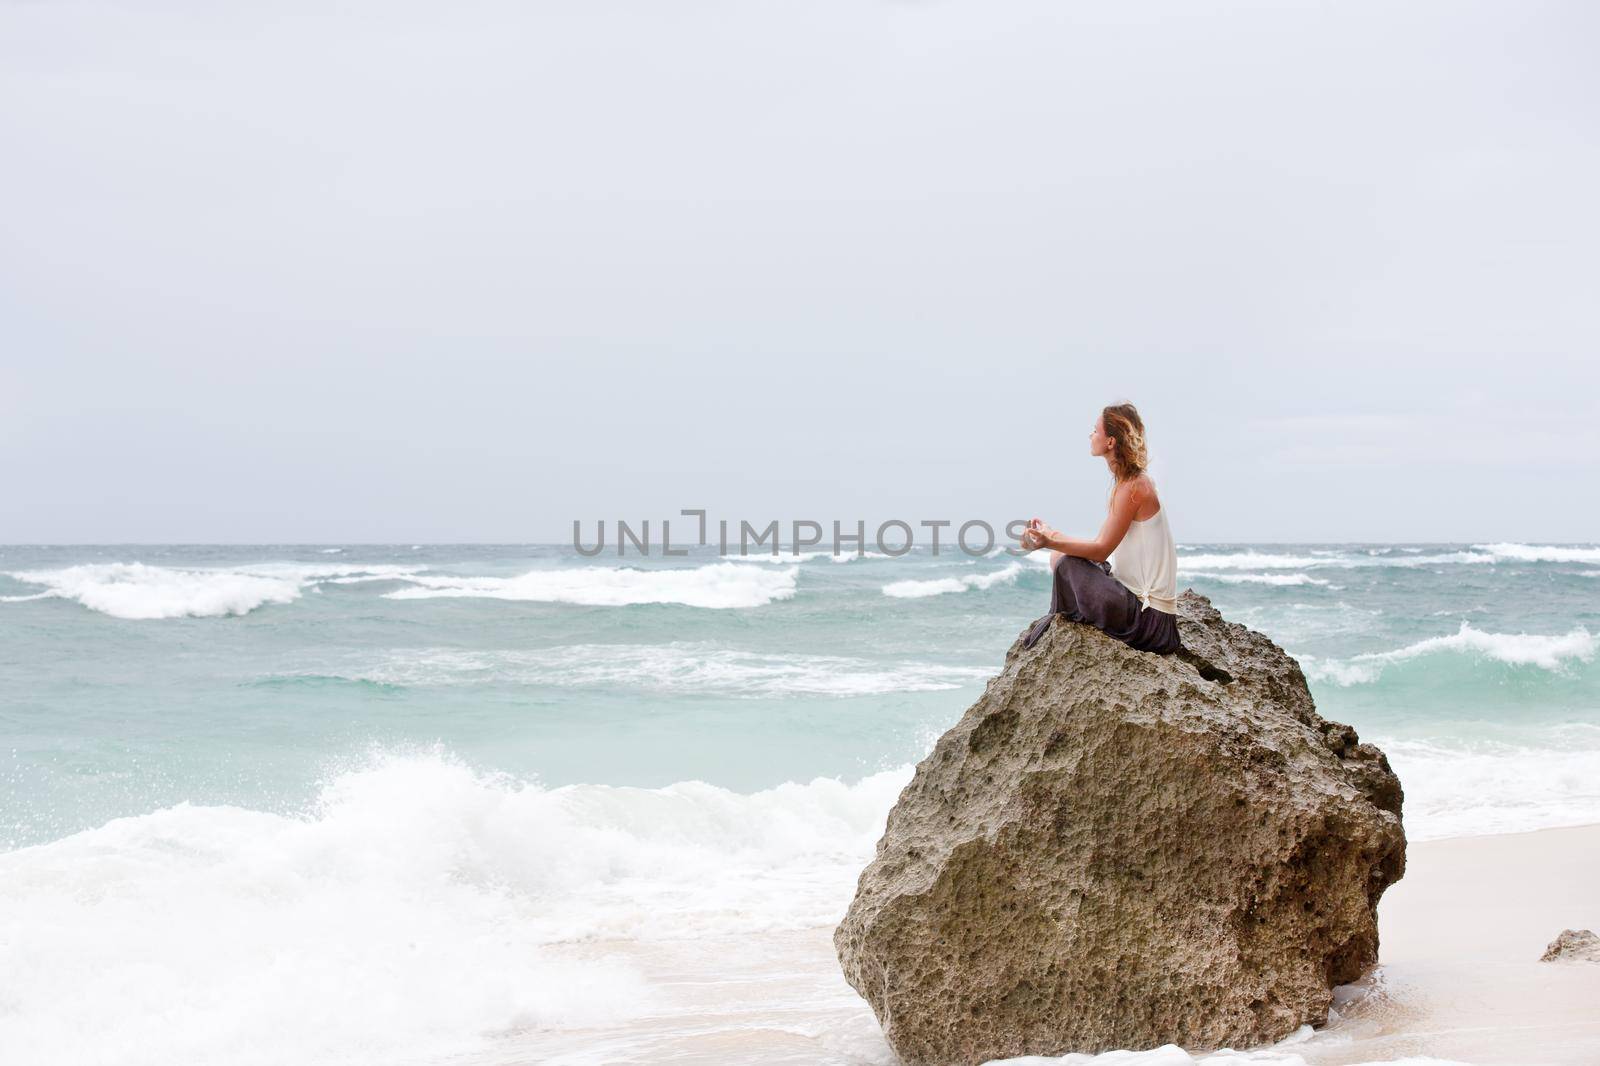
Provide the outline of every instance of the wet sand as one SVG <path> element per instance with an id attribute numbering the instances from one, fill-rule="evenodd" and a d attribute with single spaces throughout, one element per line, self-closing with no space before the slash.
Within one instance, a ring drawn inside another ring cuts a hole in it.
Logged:
<path id="1" fill-rule="evenodd" d="M 1524 833 L 1423 842 L 1410 845 L 1407 876 L 1388 890 L 1380 904 L 1380 967 L 1360 983 L 1340 989 L 1340 1017 L 1297 1050 L 1310 1064 L 1342 1064 L 1426 1055 L 1478 1065 L 1600 1064 L 1600 963 L 1539 962 L 1547 945 L 1563 928 L 1600 928 L 1600 825 Z"/>
<path id="2" fill-rule="evenodd" d="M 1564 928 L 1600 928 L 1600 826 L 1412 843 L 1405 878 L 1388 891 L 1380 905 L 1380 965 L 1361 982 L 1338 989 L 1330 1025 L 1253 1054 L 1216 1055 L 1217 1061 L 1338 1066 L 1422 1057 L 1485 1066 L 1593 1066 L 1600 1063 L 1600 963 L 1541 963 L 1544 947 Z M 842 980 L 832 949 L 830 927 L 776 934 L 658 943 L 612 942 L 569 945 L 566 954 L 625 960 L 645 975 L 655 993 L 652 1004 L 628 1022 L 601 1028 L 507 1034 L 494 1055 L 471 1059 L 472 1063 L 558 1063 L 793 1064 L 797 1066 L 891 1066 L 895 1062 L 870 1011 Z M 1110 1052 L 1101 1061 L 1129 1066 L 1207 1061 L 1170 1048 L 1137 1055 Z M 1076 1066 L 1097 1060 L 1075 1054 L 1064 1060 Z"/>

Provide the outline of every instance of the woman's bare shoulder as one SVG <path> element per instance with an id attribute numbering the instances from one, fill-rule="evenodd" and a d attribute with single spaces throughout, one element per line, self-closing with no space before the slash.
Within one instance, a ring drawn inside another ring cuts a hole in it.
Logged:
<path id="1" fill-rule="evenodd" d="M 1154 482 L 1147 474 L 1141 474 L 1118 485 L 1116 490 L 1119 495 L 1125 495 L 1138 504 L 1158 499 Z"/>

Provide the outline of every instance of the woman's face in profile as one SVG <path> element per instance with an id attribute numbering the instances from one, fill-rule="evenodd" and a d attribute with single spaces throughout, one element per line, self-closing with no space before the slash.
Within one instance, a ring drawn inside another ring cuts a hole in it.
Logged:
<path id="1" fill-rule="evenodd" d="M 1103 427 L 1103 417 L 1097 416 L 1089 434 L 1090 455 L 1095 457 L 1102 456 L 1106 453 L 1109 442 Z"/>

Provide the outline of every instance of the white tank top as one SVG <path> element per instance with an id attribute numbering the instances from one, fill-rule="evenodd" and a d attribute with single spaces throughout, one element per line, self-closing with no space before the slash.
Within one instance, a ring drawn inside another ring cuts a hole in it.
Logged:
<path id="1" fill-rule="evenodd" d="M 1121 541 L 1110 555 L 1112 575 L 1137 595 L 1144 606 L 1172 614 L 1177 614 L 1176 593 L 1177 557 L 1163 502 L 1155 515 L 1143 521 L 1133 520 Z"/>

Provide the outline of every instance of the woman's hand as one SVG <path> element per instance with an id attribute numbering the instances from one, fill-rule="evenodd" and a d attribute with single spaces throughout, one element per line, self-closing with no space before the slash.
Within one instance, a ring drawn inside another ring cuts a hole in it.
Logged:
<path id="1" fill-rule="evenodd" d="M 1046 545 L 1049 538 L 1058 535 L 1056 531 L 1044 523 L 1042 519 L 1035 517 L 1029 521 L 1028 525 L 1020 537 L 1021 546 L 1025 550 L 1034 550 Z"/>

